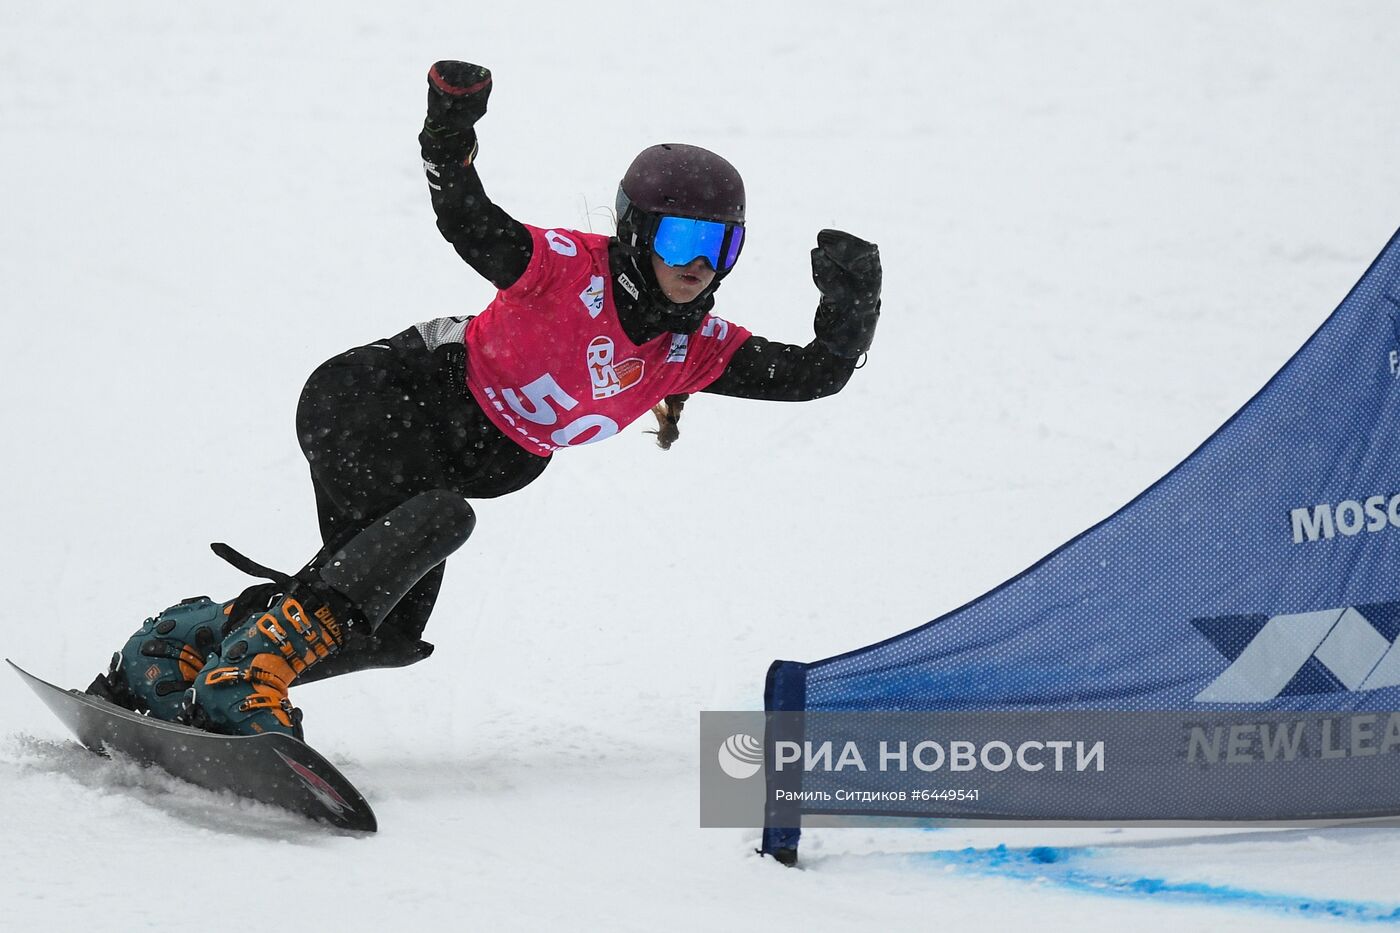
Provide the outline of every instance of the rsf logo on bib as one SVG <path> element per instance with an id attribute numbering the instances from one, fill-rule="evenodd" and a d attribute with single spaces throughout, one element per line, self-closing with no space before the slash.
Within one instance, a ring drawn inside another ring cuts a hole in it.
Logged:
<path id="1" fill-rule="evenodd" d="M 593 399 L 602 399 L 616 395 L 640 381 L 644 371 L 644 362 L 634 357 L 614 364 L 615 348 L 612 340 L 605 336 L 597 336 L 591 341 L 587 349 L 587 364 L 589 372 Z"/>

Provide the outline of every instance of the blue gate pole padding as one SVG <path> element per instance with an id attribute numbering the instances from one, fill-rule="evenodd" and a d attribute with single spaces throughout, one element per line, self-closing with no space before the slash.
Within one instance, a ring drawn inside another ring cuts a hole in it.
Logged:
<path id="1" fill-rule="evenodd" d="M 765 816 L 761 853 L 772 855 L 782 850 L 796 851 L 800 838 L 800 806 L 795 800 L 781 800 L 782 792 L 797 792 L 801 790 L 802 769 L 788 769 L 780 773 L 773 768 L 776 761 L 775 744 L 780 741 L 802 741 L 802 716 L 771 714 L 800 712 L 804 708 L 806 665 L 796 662 L 778 660 L 770 664 L 765 687 L 765 723 L 764 752 L 766 789 Z"/>

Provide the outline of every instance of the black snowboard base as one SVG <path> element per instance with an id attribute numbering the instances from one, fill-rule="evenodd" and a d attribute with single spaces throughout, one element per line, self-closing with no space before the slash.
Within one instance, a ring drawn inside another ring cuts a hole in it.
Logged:
<path id="1" fill-rule="evenodd" d="M 156 766 L 178 778 L 210 790 L 229 791 L 238 796 L 269 804 L 351 831 L 376 832 L 378 823 L 367 801 L 338 770 L 307 744 L 287 735 L 224 736 L 144 716 L 75 690 L 65 690 L 36 677 L 5 660 L 85 747 L 104 755 L 109 748 L 144 764 Z"/>

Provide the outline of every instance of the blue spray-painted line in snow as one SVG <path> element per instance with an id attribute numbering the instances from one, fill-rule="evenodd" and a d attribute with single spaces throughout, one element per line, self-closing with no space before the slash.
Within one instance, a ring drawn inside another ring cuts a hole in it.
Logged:
<path id="1" fill-rule="evenodd" d="M 931 852 L 917 856 L 966 871 L 1052 885 L 1080 892 L 1106 896 L 1160 899 L 1177 903 L 1242 907 L 1296 916 L 1338 919 L 1360 922 L 1400 924 L 1400 907 L 1375 902 L 1290 895 L 1200 882 L 1173 882 L 1158 878 L 1112 874 L 1083 865 L 1097 852 L 1091 848 L 1041 847 L 1014 849 L 1001 845 L 991 849 L 968 849 Z"/>

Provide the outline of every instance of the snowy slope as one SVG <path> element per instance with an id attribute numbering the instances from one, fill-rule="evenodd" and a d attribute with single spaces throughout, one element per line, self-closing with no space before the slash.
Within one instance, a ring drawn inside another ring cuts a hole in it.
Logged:
<path id="1" fill-rule="evenodd" d="M 412 672 L 373 672 L 296 691 L 312 739 L 368 794 L 384 829 L 373 839 L 350 839 L 79 752 L 14 677 L 0 677 L 0 929 L 246 928 L 254 877 L 294 923 L 315 928 L 710 929 L 794 920 L 811 929 L 1134 929 L 1304 928 L 1314 915 L 1385 920 L 1400 902 L 1389 876 L 1400 842 L 1381 829 L 1192 835 L 1165 831 L 817 830 L 804 839 L 805 873 L 750 857 L 756 833 L 696 829 L 697 711 L 757 708 L 769 660 L 822 658 L 912 627 L 983 592 L 1113 510 L 1183 457 L 1264 382 L 1324 318 L 1399 224 L 1396 10 L 1371 3 L 1205 2 L 672 4 L 79 3 L 10 1 L 0 6 L 0 303 L 11 345 L 3 366 L 5 653 L 56 682 L 83 685 L 144 616 L 194 592 L 226 599 L 246 581 L 207 553 L 206 542 L 225 539 L 267 564 L 298 567 L 317 547 L 313 503 L 290 420 L 302 380 L 321 359 L 426 318 L 478 310 L 490 293 L 435 232 L 415 149 L 429 63 L 444 56 L 481 60 L 497 75 L 479 163 L 492 196 L 524 221 L 605 231 L 616 180 L 635 151 L 655 141 L 690 141 L 725 153 L 746 175 L 751 237 L 719 310 L 769 338 L 806 342 L 815 300 L 806 258 L 817 228 L 839 226 L 879 241 L 886 266 L 885 314 L 870 363 L 837 398 L 793 407 L 700 396 L 687 408 L 680 444 L 662 454 L 637 425 L 609 443 L 564 453 L 528 491 L 478 505 L 479 530 L 453 563 L 429 633 L 439 653 Z"/>

